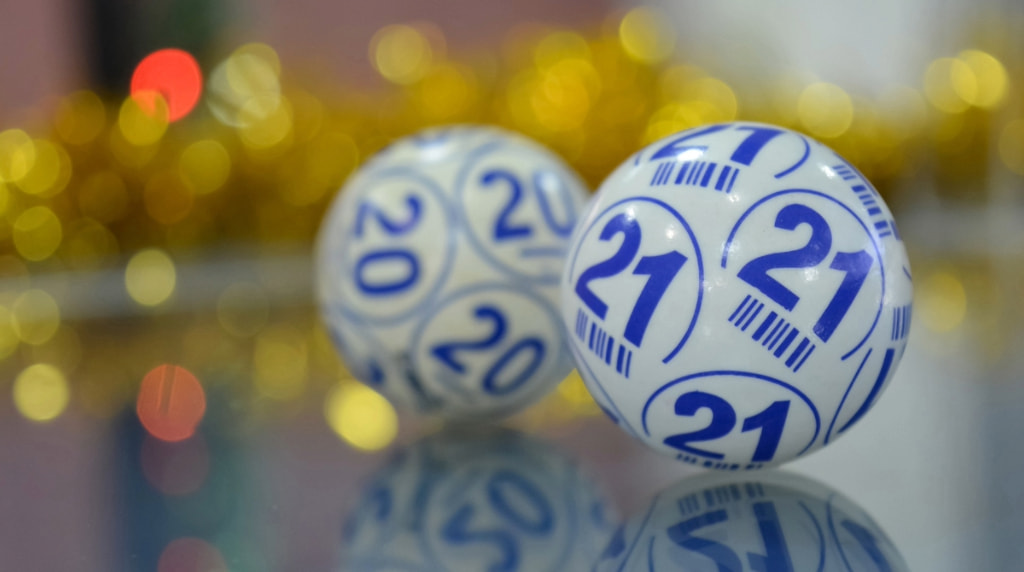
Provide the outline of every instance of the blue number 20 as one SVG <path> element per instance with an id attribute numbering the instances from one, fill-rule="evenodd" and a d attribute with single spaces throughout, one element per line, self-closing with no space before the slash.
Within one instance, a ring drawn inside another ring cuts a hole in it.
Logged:
<path id="1" fill-rule="evenodd" d="M 495 241 L 503 241 L 527 238 L 533 235 L 533 227 L 529 224 L 511 222 L 510 218 L 523 199 L 523 185 L 514 173 L 500 169 L 486 171 L 480 178 L 480 183 L 486 187 L 491 187 L 501 181 L 506 182 L 510 190 L 509 200 L 499 214 L 494 226 L 493 237 Z M 566 212 L 566 222 L 560 222 L 556 220 L 549 203 L 547 194 L 542 187 L 543 177 L 548 176 L 558 177 L 547 171 L 537 171 L 533 178 L 533 189 L 540 206 L 541 213 L 547 225 L 554 234 L 564 238 L 570 234 L 575 224 L 575 211 L 572 198 L 563 185 L 559 184 L 558 189 L 563 208 Z"/>
<path id="2" fill-rule="evenodd" d="M 593 265 L 582 272 L 574 290 L 583 303 L 601 319 L 606 317 L 608 305 L 589 288 L 589 282 L 596 279 L 615 276 L 630 266 L 639 250 L 642 236 L 637 220 L 623 213 L 615 216 L 606 223 L 599 237 L 603 241 L 607 241 L 617 234 L 623 234 L 623 239 L 618 250 L 609 258 Z M 634 306 L 626 325 L 623 337 L 639 347 L 655 310 L 670 284 L 687 260 L 686 256 L 675 250 L 656 256 L 645 256 L 640 259 L 633 271 L 633 275 L 645 275 L 649 277 Z"/>
<path id="3" fill-rule="evenodd" d="M 520 340 L 502 354 L 484 374 L 482 385 L 486 392 L 493 395 L 505 395 L 514 391 L 528 380 L 536 371 L 543 361 L 545 354 L 545 344 L 538 338 L 530 336 Z M 457 373 L 464 374 L 468 368 L 456 358 L 456 353 L 462 351 L 483 351 L 493 348 L 502 342 L 506 336 L 507 327 L 505 315 L 496 307 L 489 305 L 479 305 L 473 312 L 477 320 L 489 321 L 491 325 L 491 332 L 479 340 L 447 341 L 434 346 L 431 351 L 435 358 Z M 509 381 L 499 385 L 499 376 L 518 354 L 525 351 L 530 353 L 530 361 L 520 372 Z"/>
<path id="4" fill-rule="evenodd" d="M 694 447 L 690 443 L 717 439 L 730 433 L 736 424 L 736 414 L 729 402 L 715 395 L 699 391 L 692 391 L 677 398 L 675 405 L 675 414 L 683 416 L 694 416 L 700 409 L 709 409 L 712 416 L 709 425 L 700 430 L 669 436 L 662 441 L 670 447 L 701 456 L 717 459 L 725 458 L 723 454 Z M 745 419 L 742 426 L 742 433 L 761 429 L 759 440 L 752 458 L 752 462 L 767 462 L 772 460 L 779 445 L 789 408 L 790 401 L 775 401 L 764 410 Z"/>
<path id="5" fill-rule="evenodd" d="M 528 480 L 515 473 L 503 470 L 490 477 L 486 487 L 488 501 L 491 507 L 503 521 L 511 526 L 513 530 L 500 527 L 472 530 L 471 523 L 476 513 L 475 507 L 469 503 L 462 505 L 447 521 L 440 530 L 443 539 L 454 545 L 479 544 L 490 545 L 500 553 L 500 558 L 486 569 L 491 572 L 509 572 L 519 569 L 519 543 L 515 534 L 516 530 L 532 536 L 543 536 L 550 533 L 554 525 L 554 512 L 543 492 Z M 518 502 L 509 502 L 512 494 Z"/>
<path id="6" fill-rule="evenodd" d="M 411 250 L 404 248 L 387 248 L 364 253 L 356 262 L 354 273 L 356 284 L 363 293 L 369 296 L 384 296 L 398 294 L 414 285 L 419 276 L 420 268 L 418 259 Z M 396 220 L 371 202 L 365 201 L 359 205 L 356 217 L 353 233 L 356 238 L 362 238 L 366 231 L 367 220 L 373 218 L 386 234 L 393 236 L 401 236 L 414 230 L 422 218 L 423 205 L 420 199 L 411 194 L 406 197 L 405 204 L 409 212 L 405 220 Z M 368 279 L 367 272 L 371 267 L 397 263 L 405 265 L 405 273 L 397 278 L 386 281 L 376 281 Z"/>

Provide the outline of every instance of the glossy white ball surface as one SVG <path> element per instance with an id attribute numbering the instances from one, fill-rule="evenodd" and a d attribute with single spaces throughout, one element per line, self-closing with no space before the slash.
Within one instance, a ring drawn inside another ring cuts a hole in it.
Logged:
<path id="1" fill-rule="evenodd" d="M 712 474 L 683 480 L 659 494 L 645 507 L 617 530 L 594 568 L 595 572 L 621 571 L 680 570 L 691 572 L 719 572 L 723 570 L 769 570 L 783 572 L 815 570 L 839 571 L 884 570 L 902 572 L 909 570 L 899 551 L 882 529 L 862 508 L 833 489 L 805 477 L 778 471 L 768 471 L 757 474 Z"/>
<path id="2" fill-rule="evenodd" d="M 404 451 L 374 478 L 344 526 L 344 571 L 355 572 L 390 570 L 417 570 L 445 572 L 496 570 L 530 572 L 558 572 L 590 569 L 618 522 L 608 498 L 576 463 L 543 441 L 509 430 L 479 428 L 427 437 Z"/>
<path id="3" fill-rule="evenodd" d="M 822 144 L 785 128 L 739 122 L 703 126 L 662 139 L 627 160 L 605 180 L 573 235 L 562 283 L 562 315 L 582 378 L 597 402 L 620 427 L 656 450 L 702 467 L 730 470 L 759 468 L 801 456 L 832 442 L 863 416 L 883 391 L 904 352 L 910 323 L 912 291 L 909 263 L 892 215 L 875 189 L 850 164 Z"/>
<path id="4" fill-rule="evenodd" d="M 321 229 L 317 249 L 317 290 L 322 314 L 334 341 L 352 374 L 403 408 L 455 418 L 499 416 L 517 411 L 544 395 L 572 369 L 557 309 L 558 283 L 570 234 L 588 196 L 584 183 L 556 155 L 525 138 L 493 128 L 455 127 L 428 131 L 404 138 L 374 156 L 351 177 L 329 210 Z"/>

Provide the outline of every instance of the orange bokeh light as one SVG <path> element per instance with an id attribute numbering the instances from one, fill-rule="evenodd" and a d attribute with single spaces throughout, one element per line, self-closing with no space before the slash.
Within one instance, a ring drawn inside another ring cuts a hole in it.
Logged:
<path id="1" fill-rule="evenodd" d="M 147 373 L 142 382 L 138 397 L 136 410 L 140 421 L 150 434 L 159 439 L 171 442 L 181 441 L 193 435 L 205 412 L 206 402 L 204 390 L 196 377 L 183 367 L 166 364 L 157 367 Z"/>
<path id="2" fill-rule="evenodd" d="M 224 571 L 228 569 L 220 552 L 216 547 L 201 539 L 192 537 L 183 537 L 173 541 L 166 546 L 160 556 L 157 567 L 157 572 L 199 572 Z"/>
<path id="3" fill-rule="evenodd" d="M 168 121 L 176 121 L 188 115 L 196 105 L 201 94 L 203 81 L 201 69 L 195 59 L 188 53 L 180 49 L 168 48 L 151 53 L 140 62 L 133 73 L 130 89 L 132 96 L 143 109 L 155 113 L 157 109 L 154 95 L 159 94 L 167 104 Z"/>

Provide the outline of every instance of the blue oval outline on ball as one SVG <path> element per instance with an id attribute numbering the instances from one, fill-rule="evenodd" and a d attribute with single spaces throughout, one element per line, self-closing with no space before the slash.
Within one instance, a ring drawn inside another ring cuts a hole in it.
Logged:
<path id="1" fill-rule="evenodd" d="M 450 276 L 455 261 L 456 233 L 452 231 L 452 222 L 456 219 L 449 201 L 441 187 L 437 182 L 410 166 L 395 166 L 372 171 L 367 181 L 360 185 L 360 191 L 352 192 L 353 200 L 364 198 L 370 187 L 383 179 L 410 177 L 423 187 L 438 203 L 449 230 L 443 252 L 444 258 L 435 283 L 427 286 L 427 291 L 422 300 L 414 304 L 406 311 L 396 315 L 387 317 L 378 317 L 361 312 L 359 303 L 353 304 L 343 296 L 338 296 L 338 303 L 344 313 L 353 315 L 370 325 L 387 326 L 397 325 L 411 317 L 421 313 L 422 309 L 435 299 Z M 350 227 L 343 229 L 346 238 L 340 249 L 339 258 L 340 267 L 351 277 L 356 275 L 348 265 L 351 257 L 348 251 Z M 347 191 L 338 196 L 343 202 Z M 326 258 L 331 257 L 328 250 Z M 332 204 L 331 213 L 335 210 Z M 338 209 L 343 205 L 339 202 Z"/>
<path id="2" fill-rule="evenodd" d="M 641 415 L 642 427 L 646 436 L 651 436 L 647 425 L 647 417 L 649 406 L 664 391 L 678 384 L 695 379 L 716 376 L 732 376 L 752 378 L 772 383 L 790 391 L 804 401 L 811 411 L 815 420 L 815 431 L 809 443 L 792 458 L 797 458 L 804 454 L 816 441 L 820 431 L 821 421 L 818 411 L 811 400 L 803 393 L 788 383 L 762 374 L 732 370 L 717 370 L 690 374 L 666 383 L 652 394 L 645 403 Z"/>
<path id="3" fill-rule="evenodd" d="M 871 326 L 862 339 L 849 351 L 841 357 L 841 361 L 845 361 L 864 345 L 877 326 L 884 304 L 886 288 L 886 282 L 884 262 L 884 258 L 874 237 L 866 225 L 852 209 L 840 200 L 824 192 L 809 189 L 793 188 L 774 192 L 758 200 L 740 216 L 730 232 L 723 246 L 721 265 L 725 270 L 731 245 L 737 232 L 747 216 L 764 203 L 769 200 L 788 194 L 808 194 L 826 199 L 835 203 L 848 212 L 864 230 L 874 249 L 877 257 L 881 280 L 881 289 L 878 308 Z"/>
<path id="4" fill-rule="evenodd" d="M 704 288 L 704 273 L 703 258 L 700 247 L 695 235 L 683 216 L 676 211 L 672 206 L 658 199 L 641 195 L 622 199 L 610 205 L 593 218 L 590 223 L 580 234 L 579 243 L 573 253 L 571 262 L 567 266 L 567 277 L 571 278 L 574 274 L 577 257 L 585 239 L 593 228 L 602 217 L 613 209 L 625 203 L 637 201 L 652 203 L 666 210 L 680 222 L 690 238 L 696 258 L 698 269 L 698 276 L 697 299 L 693 316 L 687 329 L 677 345 L 661 362 L 666 364 L 673 359 L 681 351 L 694 329 L 702 307 Z M 568 343 L 575 343 L 570 335 Z M 567 330 L 570 325 L 566 324 Z"/>

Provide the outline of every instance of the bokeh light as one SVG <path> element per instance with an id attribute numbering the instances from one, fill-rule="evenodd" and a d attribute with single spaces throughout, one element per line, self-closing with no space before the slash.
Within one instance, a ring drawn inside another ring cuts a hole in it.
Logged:
<path id="1" fill-rule="evenodd" d="M 127 264 L 125 272 L 125 286 L 130 297 L 137 303 L 144 306 L 156 306 L 168 300 L 174 292 L 176 285 L 176 272 L 174 263 L 166 253 L 158 249 L 145 249 L 134 254 Z"/>
<path id="2" fill-rule="evenodd" d="M 91 91 L 77 91 L 61 99 L 56 110 L 54 120 L 54 127 L 61 138 L 68 144 L 80 146 L 91 142 L 99 136 L 106 127 L 106 110 L 101 98 Z"/>
<path id="3" fill-rule="evenodd" d="M 119 131 L 125 141 L 134 146 L 141 147 L 149 146 L 159 142 L 167 130 L 168 122 L 168 109 L 166 103 L 161 95 L 155 94 L 154 96 L 146 99 L 144 103 L 140 102 L 139 98 L 130 96 L 125 99 L 121 105 L 118 120 Z"/>
<path id="4" fill-rule="evenodd" d="M 23 211 L 14 222 L 12 230 L 12 238 L 16 250 L 25 260 L 40 261 L 49 258 L 57 249 L 61 243 L 63 235 L 61 221 L 53 211 L 47 206 L 39 205 Z"/>
<path id="5" fill-rule="evenodd" d="M 433 61 L 433 52 L 430 42 L 422 32 L 413 26 L 396 24 L 383 27 L 373 36 L 370 46 L 370 59 L 376 70 L 386 79 L 398 84 L 410 84 L 425 76 Z"/>
<path id="6" fill-rule="evenodd" d="M 359 383 L 350 381 L 335 386 L 327 396 L 324 407 L 325 416 L 330 427 L 345 441 L 357 449 L 372 451 L 381 449 L 389 445 L 397 435 L 398 425 L 397 415 L 391 404 L 383 397 L 368 387 Z"/>
<path id="7" fill-rule="evenodd" d="M 13 388 L 13 397 L 16 408 L 26 419 L 41 423 L 50 421 L 60 416 L 67 406 L 70 398 L 70 392 L 66 379 L 59 369 L 49 364 L 34 364 L 24 369 L 15 380 Z"/>
<path id="8" fill-rule="evenodd" d="M 806 87 L 800 95 L 797 104 L 797 114 L 802 126 L 812 135 L 823 138 L 836 138 L 848 130 L 853 120 L 853 107 L 851 99 L 847 93 L 836 85 L 827 83 L 815 83 Z"/>
<path id="9" fill-rule="evenodd" d="M 21 341 L 31 345 L 41 345 L 50 340 L 60 327 L 60 310 L 52 296 L 45 291 L 38 289 L 31 289 L 21 293 L 15 300 L 11 308 L 11 318 L 14 330 Z"/>
<path id="10" fill-rule="evenodd" d="M 136 405 L 136 412 L 141 423 L 151 435 L 159 439 L 170 442 L 182 441 L 192 436 L 203 417 L 206 409 L 206 398 L 205 393 L 198 379 L 189 371 L 183 367 L 169 364 L 164 364 L 153 369 L 144 376 L 140 387 Z"/>
<path id="11" fill-rule="evenodd" d="M 588 415 L 598 413 L 600 410 L 590 394 L 577 370 L 574 369 L 558 386 L 557 391 L 560 397 L 569 405 L 573 412 L 579 415 Z"/>
<path id="12" fill-rule="evenodd" d="M 130 91 L 133 99 L 151 116 L 157 116 L 161 113 L 166 113 L 167 120 L 172 122 L 180 120 L 190 113 L 198 101 L 202 91 L 202 72 L 196 60 L 188 53 L 179 49 L 170 48 L 159 50 L 148 55 L 137 66 L 132 77 Z M 165 112 L 159 109 L 163 105 L 167 106 Z M 161 97 L 152 97 L 157 93 Z"/>
<path id="13" fill-rule="evenodd" d="M 619 40 L 627 54 L 638 61 L 646 63 L 657 63 L 667 58 L 675 48 L 675 34 L 669 23 L 672 20 L 653 8 L 639 7 L 632 10 L 625 15 L 619 25 Z"/>
<path id="14" fill-rule="evenodd" d="M 244 45 L 235 50 L 230 56 L 215 68 L 211 75 L 207 100 L 210 110 L 219 121 L 230 126 L 239 127 L 264 118 L 275 110 L 281 94 L 279 57 L 272 48 L 264 44 L 253 43 Z M 253 100 L 259 98 L 260 106 L 250 105 L 243 114 L 242 109 Z"/>
<path id="15" fill-rule="evenodd" d="M 267 150 L 290 142 L 293 125 L 293 115 L 290 103 L 284 96 L 268 95 L 261 95 L 248 99 L 239 110 L 239 115 L 242 119 L 239 134 L 247 148 L 258 151 Z"/>
<path id="16" fill-rule="evenodd" d="M 205 439 L 198 433 L 182 441 L 170 442 L 147 436 L 143 442 L 140 457 L 142 471 L 150 485 L 165 495 L 180 496 L 191 494 L 201 487 L 209 474 L 210 464 L 210 455 Z"/>
<path id="17" fill-rule="evenodd" d="M 219 550 L 211 544 L 199 538 L 187 537 L 176 539 L 167 545 L 162 552 L 159 558 L 156 572 L 228 572 L 228 568 Z"/>
<path id="18" fill-rule="evenodd" d="M 190 183 L 195 193 L 201 195 L 211 193 L 219 189 L 227 182 L 231 169 L 231 159 L 229 154 L 222 144 L 214 140 L 206 139 L 191 144 L 182 152 L 179 162 L 180 171 L 186 180 Z"/>
<path id="19" fill-rule="evenodd" d="M 954 77 L 954 88 L 959 96 L 970 105 L 983 108 L 994 108 L 1004 101 L 1008 89 L 1008 80 L 1006 71 L 1002 63 L 990 54 L 979 50 L 964 50 L 959 55 L 959 60 L 967 65 L 953 67 Z M 970 76 L 966 77 L 966 70 L 970 70 Z"/>
<path id="20" fill-rule="evenodd" d="M 5 359 L 15 352 L 20 343 L 19 337 L 14 325 L 14 321 L 12 313 L 6 306 L 0 305 L 0 361 Z"/>
<path id="21" fill-rule="evenodd" d="M 940 333 L 950 332 L 960 326 L 967 314 L 967 298 L 964 286 L 960 279 L 953 273 L 949 271 L 934 271 L 915 282 L 915 318 L 919 318 L 922 323 L 932 331 Z"/>
<path id="22" fill-rule="evenodd" d="M 17 183 L 20 189 L 28 194 L 44 197 L 50 197 L 62 191 L 70 180 L 72 173 L 72 166 L 70 158 L 64 149 L 58 145 L 46 140 L 38 139 L 33 142 L 35 151 L 35 159 L 31 168 Z"/>
<path id="23" fill-rule="evenodd" d="M 34 143 L 27 133 L 19 129 L 10 129 L 0 133 L 0 182 L 17 182 L 27 175 L 34 164 L 36 155 Z"/>
<path id="24" fill-rule="evenodd" d="M 924 91 L 928 100 L 935 108 L 948 113 L 959 113 L 964 111 L 969 107 L 969 103 L 961 97 L 960 93 L 975 93 L 977 88 L 974 73 L 968 65 L 960 59 L 952 58 L 938 58 L 931 63 L 925 71 L 924 80 Z"/>

